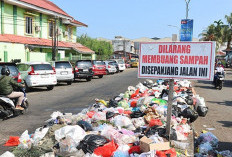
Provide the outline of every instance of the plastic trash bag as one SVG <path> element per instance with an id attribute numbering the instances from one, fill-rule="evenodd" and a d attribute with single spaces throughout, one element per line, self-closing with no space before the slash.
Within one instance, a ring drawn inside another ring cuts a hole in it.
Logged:
<path id="1" fill-rule="evenodd" d="M 32 143 L 33 142 L 28 133 L 28 130 L 26 130 L 20 137 L 19 139 L 20 143 L 18 146 L 19 148 L 26 149 L 31 149 Z"/>
<path id="2" fill-rule="evenodd" d="M 93 115 L 92 119 L 98 121 L 99 121 L 101 120 L 106 121 L 106 113 L 104 112 L 97 112 Z"/>
<path id="3" fill-rule="evenodd" d="M 113 107 L 114 108 L 118 107 L 118 102 L 113 99 L 110 99 L 108 107 Z"/>
<path id="4" fill-rule="evenodd" d="M 83 129 L 86 131 L 92 131 L 93 129 L 91 124 L 85 121 L 81 120 L 82 121 L 78 121 L 77 124 L 78 125 Z"/>
<path id="5" fill-rule="evenodd" d="M 204 106 L 198 106 L 197 108 L 197 112 L 199 116 L 205 117 L 208 111 L 208 107 Z"/>
<path id="6" fill-rule="evenodd" d="M 47 133 L 49 129 L 48 127 L 46 128 L 40 128 L 36 129 L 35 133 L 34 134 L 33 139 L 34 143 L 33 143 L 36 147 L 38 145 L 40 140 L 44 138 L 44 137 Z"/>
<path id="7" fill-rule="evenodd" d="M 10 146 L 10 147 L 14 146 L 18 146 L 20 144 L 19 137 L 17 136 L 10 136 L 8 141 L 3 145 L 6 146 Z"/>
<path id="8" fill-rule="evenodd" d="M 204 154 L 209 154 L 207 153 L 213 149 L 210 143 L 208 142 L 204 143 L 203 143 L 199 145 L 199 153 Z"/>
<path id="9" fill-rule="evenodd" d="M 125 100 L 123 100 L 119 102 L 118 105 L 120 107 L 124 108 L 125 109 L 129 109 L 130 107 L 129 103 Z"/>
<path id="10" fill-rule="evenodd" d="M 12 153 L 8 151 L 4 153 L 5 154 L 0 155 L 0 157 L 14 157 L 16 156 Z"/>
<path id="11" fill-rule="evenodd" d="M 198 145 L 204 143 L 208 142 L 212 145 L 211 146 L 216 148 L 218 145 L 219 140 L 218 140 L 216 136 L 210 132 L 205 132 L 207 133 L 202 133 L 198 138 L 196 142 Z"/>
<path id="12" fill-rule="evenodd" d="M 163 124 L 160 119 L 151 119 L 149 123 L 149 127 L 158 126 L 162 126 Z"/>
<path id="13" fill-rule="evenodd" d="M 60 139 L 71 137 L 69 138 L 73 139 L 75 142 L 77 146 L 81 140 L 86 136 L 86 132 L 78 125 L 73 125 L 75 126 L 66 126 L 59 129 L 55 131 L 55 139 L 59 142 L 62 140 Z"/>
<path id="14" fill-rule="evenodd" d="M 99 155 L 97 156 L 107 157 L 111 157 L 116 150 L 117 150 L 118 146 L 118 145 L 114 143 L 114 140 L 112 140 L 112 141 L 108 143 L 103 146 L 99 147 L 94 150 L 94 154 Z"/>
<path id="15" fill-rule="evenodd" d="M 138 117 L 140 118 L 133 118 L 132 119 L 131 118 L 132 122 L 136 128 L 140 128 L 138 127 L 143 126 L 146 124 L 144 118 L 142 117 Z"/>
<path id="16" fill-rule="evenodd" d="M 149 128 L 145 134 L 147 137 L 150 137 L 155 134 L 156 134 L 157 132 L 160 137 L 165 137 L 166 129 L 161 127 L 156 126 L 152 126 L 154 127 Z"/>
<path id="17" fill-rule="evenodd" d="M 85 137 L 82 141 L 81 140 L 78 146 L 77 145 L 77 149 L 82 149 L 86 155 L 87 152 L 88 153 L 92 154 L 96 148 L 97 148 L 106 144 L 109 141 L 104 137 L 99 135 L 95 135 L 91 134 L 86 136 Z"/>
<path id="18" fill-rule="evenodd" d="M 144 93 L 148 88 L 141 83 L 139 83 L 135 86 L 141 91 L 139 92 Z"/>
<path id="19" fill-rule="evenodd" d="M 195 121 L 198 117 L 198 113 L 193 110 L 192 109 L 188 107 L 189 108 L 184 109 L 182 113 L 181 112 L 181 116 L 183 116 L 185 118 L 189 118 L 191 123 Z"/>
<path id="20" fill-rule="evenodd" d="M 115 125 L 115 126 L 120 127 L 124 127 L 130 130 L 135 130 L 135 128 L 132 123 L 131 119 L 125 116 L 119 115 L 117 116 L 112 119 Z"/>
<path id="21" fill-rule="evenodd" d="M 39 157 L 55 157 L 55 156 L 54 152 L 50 152 L 45 154 L 44 154 L 41 156 Z"/>
<path id="22" fill-rule="evenodd" d="M 109 119 L 114 117 L 115 115 L 115 113 L 113 112 L 108 111 L 107 113 L 106 111 L 106 119 Z"/>
<path id="23" fill-rule="evenodd" d="M 118 149 L 115 151 L 113 157 L 129 157 L 129 153 L 128 152 L 130 148 L 128 145 L 119 145 Z"/>
<path id="24" fill-rule="evenodd" d="M 143 117 L 145 115 L 142 111 L 138 110 L 139 111 L 135 111 L 131 114 L 130 115 L 131 118 L 136 118 Z"/>

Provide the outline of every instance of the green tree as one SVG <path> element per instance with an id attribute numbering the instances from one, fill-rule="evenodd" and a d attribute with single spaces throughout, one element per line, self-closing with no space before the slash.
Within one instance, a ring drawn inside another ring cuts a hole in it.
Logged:
<path id="1" fill-rule="evenodd" d="M 82 35 L 77 37 L 77 42 L 80 43 L 85 46 L 89 48 L 94 51 L 97 55 L 97 59 L 101 59 L 104 60 L 110 58 L 110 57 L 113 53 L 113 48 L 111 44 L 111 43 L 104 41 L 99 41 L 96 39 L 92 38 L 85 34 Z"/>
<path id="2" fill-rule="evenodd" d="M 227 19 L 228 27 L 227 29 L 226 27 L 225 33 L 225 37 L 224 37 L 227 41 L 227 49 L 231 49 L 231 45 L 232 35 L 232 13 L 229 15 L 225 15 L 226 21 Z"/>

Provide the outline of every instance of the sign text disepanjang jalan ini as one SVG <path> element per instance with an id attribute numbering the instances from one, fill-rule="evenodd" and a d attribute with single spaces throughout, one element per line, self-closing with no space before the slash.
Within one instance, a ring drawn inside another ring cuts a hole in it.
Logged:
<path id="1" fill-rule="evenodd" d="M 140 60 L 138 76 L 140 78 L 171 79 L 181 79 L 204 80 L 212 80 L 214 75 L 215 48 L 215 42 L 158 42 L 156 43 L 141 43 L 140 48 Z"/>

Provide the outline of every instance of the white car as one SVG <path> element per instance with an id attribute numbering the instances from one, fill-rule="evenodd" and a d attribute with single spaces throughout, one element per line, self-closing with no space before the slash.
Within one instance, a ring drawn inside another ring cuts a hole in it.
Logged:
<path id="1" fill-rule="evenodd" d="M 57 82 L 65 82 L 69 85 L 71 85 L 74 79 L 74 73 L 71 63 L 68 61 L 52 61 L 50 62 L 52 66 L 53 67 L 54 67 L 56 71 Z"/>
<path id="2" fill-rule="evenodd" d="M 119 71 L 122 72 L 126 69 L 125 63 L 123 59 L 114 59 L 118 64 L 119 67 Z"/>
<path id="3" fill-rule="evenodd" d="M 107 74 L 113 74 L 117 72 L 117 70 L 113 62 L 111 61 L 104 61 L 106 65 L 106 68 Z"/>
<path id="4" fill-rule="evenodd" d="M 22 80 L 24 80 L 26 86 L 26 90 L 28 91 L 33 87 L 47 87 L 48 90 L 52 90 L 57 83 L 56 72 L 54 68 L 52 68 L 51 64 L 47 62 L 29 62 L 25 63 L 21 63 L 17 64 L 17 68 L 18 68 L 21 74 L 22 78 Z"/>

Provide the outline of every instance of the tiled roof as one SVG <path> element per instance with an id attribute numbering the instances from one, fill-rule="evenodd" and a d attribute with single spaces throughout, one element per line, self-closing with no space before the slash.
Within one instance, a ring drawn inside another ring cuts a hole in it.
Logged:
<path id="1" fill-rule="evenodd" d="M 25 44 L 32 45 L 43 46 L 47 46 L 51 47 L 52 45 L 52 40 L 40 38 L 29 37 L 13 35 L 9 34 L 3 34 L 5 35 L 0 35 L 0 42 L 7 42 L 14 43 Z M 95 52 L 88 48 L 84 46 L 79 43 L 75 43 L 69 42 L 59 41 L 58 43 L 58 47 L 63 48 L 71 48 L 79 52 L 79 53 L 94 54 Z"/>
<path id="2" fill-rule="evenodd" d="M 45 9 L 52 11 L 56 13 L 64 15 L 68 17 L 73 18 L 60 8 L 52 2 L 48 0 L 19 0 L 19 1 L 29 4 Z M 87 25 L 74 19 L 74 20 L 70 22 L 87 27 Z"/>
<path id="3" fill-rule="evenodd" d="M 87 27 L 89 26 L 85 24 L 76 20 L 74 20 L 70 22 L 72 22 L 72 23 L 80 25 Z"/>
<path id="4" fill-rule="evenodd" d="M 71 17 L 70 15 L 69 15 L 65 12 L 52 2 L 48 0 L 18 0 L 32 5 L 33 5 L 38 7 L 52 11 L 66 16 Z"/>

